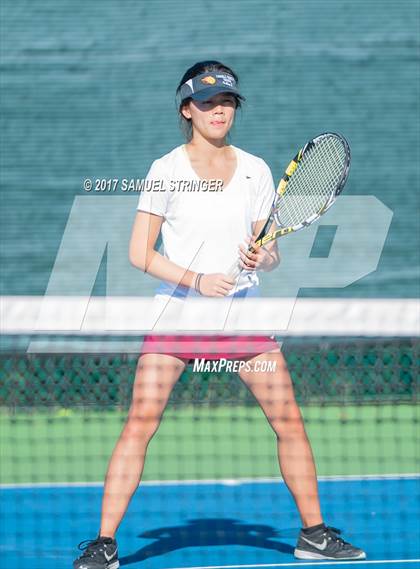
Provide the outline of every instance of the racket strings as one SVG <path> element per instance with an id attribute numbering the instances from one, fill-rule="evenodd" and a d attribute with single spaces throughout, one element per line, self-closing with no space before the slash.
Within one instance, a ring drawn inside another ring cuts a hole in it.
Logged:
<path id="1" fill-rule="evenodd" d="M 291 227 L 301 224 L 317 215 L 325 206 L 339 185 L 346 163 L 347 156 L 343 143 L 339 138 L 330 135 L 316 142 L 304 155 L 296 170 L 288 182 L 285 192 L 278 202 L 278 207 L 276 213 L 276 222 L 285 227 Z"/>

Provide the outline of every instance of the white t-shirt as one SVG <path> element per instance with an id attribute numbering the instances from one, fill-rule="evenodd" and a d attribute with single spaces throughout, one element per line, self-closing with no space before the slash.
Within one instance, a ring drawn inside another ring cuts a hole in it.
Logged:
<path id="1" fill-rule="evenodd" d="M 141 193 L 137 209 L 164 217 L 161 229 L 163 253 L 169 260 L 186 269 L 202 273 L 227 273 L 238 259 L 238 244 L 245 244 L 246 237 L 252 235 L 252 224 L 257 221 L 267 219 L 274 197 L 274 181 L 269 167 L 262 159 L 233 146 L 237 160 L 237 165 L 234 175 L 228 185 L 217 191 L 195 190 L 200 179 L 193 169 L 185 147 L 181 145 L 162 157 L 154 161 L 146 177 L 146 190 L 150 190 L 154 181 L 155 191 L 145 191 Z M 237 284 L 232 293 L 258 284 L 259 280 L 255 271 L 242 271 Z M 159 294 L 172 294 L 176 286 L 164 282 L 158 290 Z M 184 179 L 195 183 L 185 187 Z"/>

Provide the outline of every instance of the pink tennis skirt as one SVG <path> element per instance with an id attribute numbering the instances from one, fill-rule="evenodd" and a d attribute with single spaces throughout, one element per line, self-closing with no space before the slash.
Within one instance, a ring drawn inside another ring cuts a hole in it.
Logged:
<path id="1" fill-rule="evenodd" d="M 140 354 L 147 354 L 149 353 L 171 355 L 185 359 L 204 358 L 210 360 L 216 360 L 221 358 L 232 359 L 246 358 L 279 349 L 279 346 L 274 337 L 264 336 L 231 336 L 215 335 L 211 336 L 199 335 L 146 335 L 144 341 Z"/>

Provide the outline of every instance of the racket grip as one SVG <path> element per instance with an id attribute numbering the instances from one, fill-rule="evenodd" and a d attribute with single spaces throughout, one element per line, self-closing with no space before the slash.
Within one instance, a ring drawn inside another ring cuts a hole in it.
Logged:
<path id="1" fill-rule="evenodd" d="M 239 266 L 239 259 L 237 262 L 232 265 L 228 272 L 228 274 L 232 279 L 236 280 L 239 276 L 241 272 L 241 268 Z"/>
<path id="2" fill-rule="evenodd" d="M 229 276 L 236 280 L 239 276 L 241 273 L 243 269 L 240 267 L 239 262 L 239 257 L 238 260 L 235 264 L 234 263 L 231 267 L 228 273 Z M 249 248 L 248 246 L 248 251 L 256 252 L 254 248 L 250 246 Z"/>

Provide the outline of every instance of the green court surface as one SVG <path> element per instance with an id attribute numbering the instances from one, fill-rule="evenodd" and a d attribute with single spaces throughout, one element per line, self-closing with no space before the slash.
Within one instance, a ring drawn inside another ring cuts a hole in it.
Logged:
<path id="1" fill-rule="evenodd" d="M 252 406 L 167 408 L 159 429 L 149 446 L 143 480 L 233 479 L 279 476 L 275 436 L 259 407 Z M 3 411 L 0 418 L 1 454 L 0 482 L 4 484 L 94 482 L 103 480 L 109 458 L 126 417 L 126 410 L 84 411 L 73 408 L 47 411 Z M 302 407 L 307 432 L 311 442 L 320 476 L 400 474 L 416 472 L 416 444 L 418 417 L 415 406 L 411 404 L 385 404 L 381 405 L 335 406 L 312 406 Z"/>

